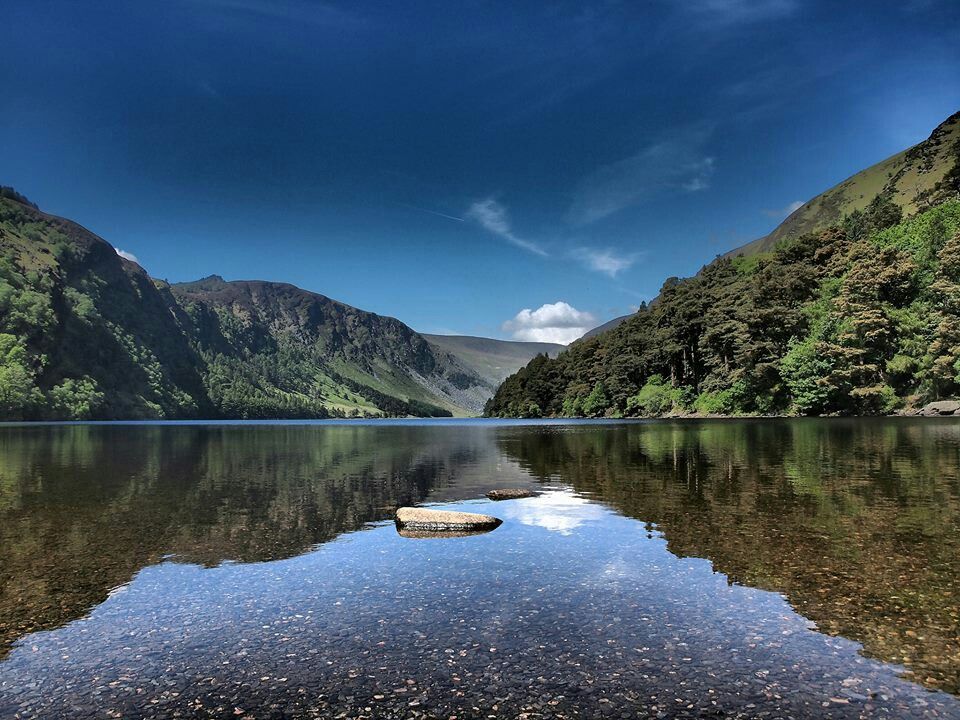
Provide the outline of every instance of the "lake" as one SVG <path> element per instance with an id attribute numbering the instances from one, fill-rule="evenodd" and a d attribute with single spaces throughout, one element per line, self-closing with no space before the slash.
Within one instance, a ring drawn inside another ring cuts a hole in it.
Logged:
<path id="1" fill-rule="evenodd" d="M 15 425 L 0 427 L 0 717 L 273 717 L 960 718 L 960 419 L 883 419 L 570 422 L 425 421 L 309 423 Z M 400 537 L 392 521 L 396 506 L 423 503 L 498 516 L 503 525 L 473 538 L 415 539 Z M 536 489 L 534 498 L 492 502 L 483 493 L 504 486 Z"/>

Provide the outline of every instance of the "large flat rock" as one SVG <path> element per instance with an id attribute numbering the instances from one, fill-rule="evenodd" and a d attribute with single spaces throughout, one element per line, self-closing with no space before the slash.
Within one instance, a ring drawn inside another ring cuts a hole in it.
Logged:
<path id="1" fill-rule="evenodd" d="M 960 415 L 960 401 L 954 400 L 940 400 L 942 401 L 932 402 L 926 405 L 921 411 L 921 415 L 934 416 L 939 416 Z"/>
<path id="2" fill-rule="evenodd" d="M 397 510 L 396 515 L 396 522 L 399 529 L 407 531 L 455 532 L 493 530 L 501 524 L 501 520 L 489 515 L 411 507 L 404 507 Z"/>

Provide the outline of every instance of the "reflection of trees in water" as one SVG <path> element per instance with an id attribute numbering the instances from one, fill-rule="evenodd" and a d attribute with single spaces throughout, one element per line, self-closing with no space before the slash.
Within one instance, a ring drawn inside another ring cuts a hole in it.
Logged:
<path id="1" fill-rule="evenodd" d="M 78 617 L 106 598 L 110 589 L 126 582 L 141 568 L 173 553 L 178 560 L 214 565 L 224 560 L 259 561 L 291 556 L 372 521 L 389 518 L 397 505 L 419 502 L 434 488 L 453 481 L 458 464 L 449 460 L 450 452 L 464 453 L 463 447 L 446 447 L 424 428 L 346 426 L 176 427 L 98 427 L 92 426 L 5 428 L 0 436 L 0 657 L 12 641 L 28 632 L 53 627 Z"/>
<path id="2" fill-rule="evenodd" d="M 960 689 L 960 484 L 960 425 L 948 421 L 852 420 L 822 421 L 690 422 L 606 427 L 576 426 L 566 433 L 518 433 L 500 441 L 500 447 L 538 478 L 557 477 L 634 518 L 657 524 L 675 555 L 703 557 L 736 582 L 784 593 L 795 607 L 822 630 L 860 641 L 871 656 L 905 665 L 916 680 L 957 693 Z"/>
<path id="3" fill-rule="evenodd" d="M 171 553 L 186 561 L 212 565 L 224 560 L 259 561 L 291 556 L 373 520 L 390 518 L 394 506 L 441 495 L 481 494 L 486 473 L 502 465 L 512 484 L 523 478 L 518 465 L 539 479 L 560 479 L 633 517 L 658 524 L 675 555 L 705 557 L 734 581 L 781 592 L 824 631 L 859 640 L 873 657 L 905 664 L 919 681 L 960 692 L 960 479 L 960 424 L 927 419 L 920 421 L 860 420 L 768 422 L 739 421 L 481 429 L 354 425 L 329 426 L 55 427 L 4 428 L 0 433 L 0 656 L 18 636 L 78 618 L 141 568 Z"/>

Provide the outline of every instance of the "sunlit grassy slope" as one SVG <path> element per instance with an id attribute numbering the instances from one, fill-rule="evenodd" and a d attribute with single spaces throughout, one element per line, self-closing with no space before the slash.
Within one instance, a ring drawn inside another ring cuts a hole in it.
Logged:
<path id="1" fill-rule="evenodd" d="M 811 199 L 787 218 L 770 234 L 732 251 L 728 255 L 747 255 L 770 250 L 781 240 L 799 237 L 807 232 L 821 230 L 834 224 L 856 210 L 862 211 L 879 195 L 883 194 L 903 209 L 905 215 L 912 215 L 931 206 L 937 199 L 938 185 L 955 166 L 960 150 L 960 113 L 956 113 L 935 129 L 928 139 L 858 173 Z"/>

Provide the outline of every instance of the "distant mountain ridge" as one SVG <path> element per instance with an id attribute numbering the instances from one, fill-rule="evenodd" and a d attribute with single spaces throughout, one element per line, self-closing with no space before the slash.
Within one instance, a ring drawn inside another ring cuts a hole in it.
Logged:
<path id="1" fill-rule="evenodd" d="M 424 337 L 432 344 L 457 358 L 462 365 L 470 369 L 492 385 L 494 389 L 507 377 L 525 365 L 536 356 L 541 354 L 554 357 L 567 347 L 561 344 L 517 341 L 507 341 L 471 336 L 437 335 L 424 334 Z"/>
<path id="2" fill-rule="evenodd" d="M 590 330 L 577 340 L 583 340 L 591 338 L 606 332 L 612 330 L 631 317 L 634 314 L 630 314 L 616 317 Z"/>
<path id="3" fill-rule="evenodd" d="M 70 221 L 44 213 L 7 187 L 0 195 L 0 419 L 323 417 L 333 415 L 476 415 L 496 385 L 398 320 L 370 313 L 288 284 L 257 281 L 226 281 L 218 276 L 173 285 L 152 278 L 136 263 L 121 257 L 110 243 Z"/>

